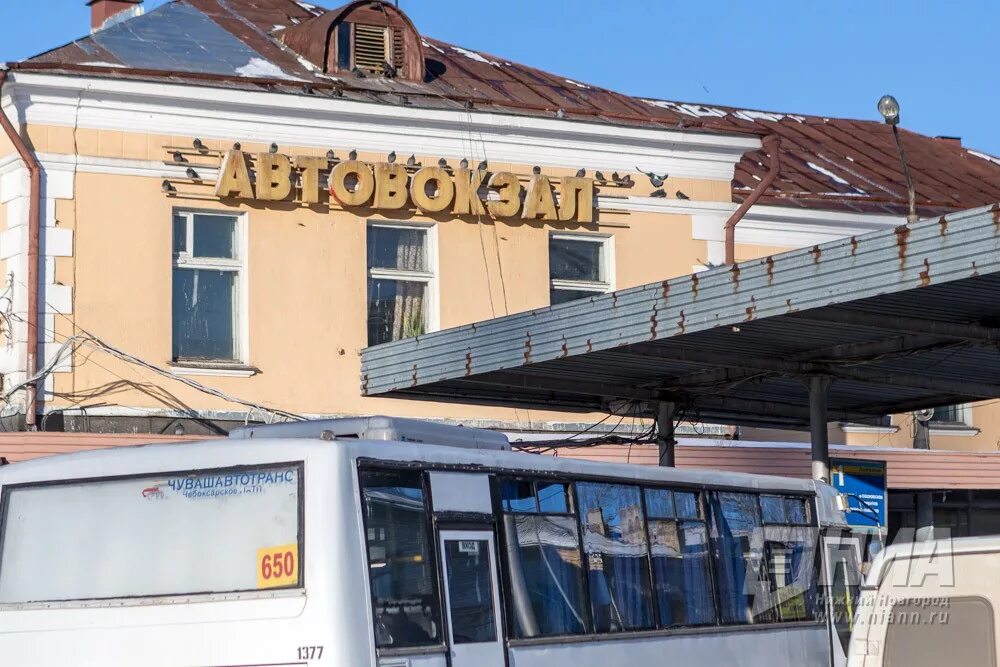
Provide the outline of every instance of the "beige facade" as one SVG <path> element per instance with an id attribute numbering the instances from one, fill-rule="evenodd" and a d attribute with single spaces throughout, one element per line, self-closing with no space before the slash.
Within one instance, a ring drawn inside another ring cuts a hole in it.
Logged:
<path id="1" fill-rule="evenodd" d="M 731 175 L 742 154 L 760 144 L 756 136 L 626 129 L 571 121 L 519 122 L 491 116 L 441 131 L 441 120 L 419 110 L 398 111 L 389 119 L 373 104 L 366 129 L 354 135 L 336 125 L 348 112 L 334 107 L 315 131 L 287 100 L 261 93 L 216 92 L 202 104 L 197 93 L 178 86 L 116 83 L 94 93 L 88 80 L 26 74 L 7 86 L 6 109 L 38 155 L 46 174 L 43 258 L 44 362 L 56 363 L 41 385 L 41 413 L 61 418 L 118 420 L 120 429 L 167 428 L 172 420 L 198 419 L 222 423 L 275 418 L 271 410 L 306 415 L 388 414 L 446 419 L 516 431 L 574 431 L 601 416 L 361 397 L 360 352 L 369 342 L 368 236 L 372 225 L 398 225 L 427 230 L 428 273 L 423 330 L 443 329 L 550 305 L 550 240 L 563 234 L 603 240 L 606 288 L 620 290 L 696 271 L 722 259 L 722 225 L 733 210 Z M 399 211 L 339 207 L 326 197 L 318 205 L 224 199 L 213 196 L 220 155 L 239 141 L 244 153 L 269 153 L 272 131 L 281 155 L 321 157 L 357 149 L 359 161 L 384 162 L 388 147 L 425 165 L 489 158 L 489 170 L 529 175 L 536 163 L 553 179 L 585 170 L 627 173 L 635 185 L 625 188 L 597 182 L 595 223 L 420 214 L 410 205 Z M 174 358 L 174 216 L 199 212 L 237 215 L 237 294 L 233 308 L 236 363 L 184 365 Z M 0 136 L 0 262 L 10 278 L 7 339 L 0 361 L 7 391 L 23 379 L 24 229 L 25 203 L 24 172 L 8 140 Z M 745 260 L 898 223 L 895 217 L 765 208 L 751 213 L 738 229 L 736 259 Z M 936 449 L 996 450 L 1000 412 L 989 406 L 965 411 L 970 428 L 932 431 Z M 832 428 L 834 442 L 908 447 L 908 415 L 884 429 Z M 649 179 L 628 165 L 637 162 L 656 172 L 671 172 L 658 198 Z M 434 128 L 435 135 L 403 134 L 398 125 L 405 120 L 411 128 Z M 8 398 L 7 416 L 23 409 L 23 399 L 16 392 Z M 152 133 L 160 127 L 191 130 L 183 134 Z M 187 165 L 199 172 L 195 182 L 183 175 Z M 183 149 L 187 162 L 177 164 L 172 153 Z M 778 433 L 767 437 L 797 439 L 796 434 Z M 90 335 L 119 353 L 95 346 Z M 154 427 L 134 421 L 156 418 Z"/>

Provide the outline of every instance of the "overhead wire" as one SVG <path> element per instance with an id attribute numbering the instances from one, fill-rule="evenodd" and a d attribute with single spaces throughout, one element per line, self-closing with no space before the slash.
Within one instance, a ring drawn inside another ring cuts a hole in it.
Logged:
<path id="1" fill-rule="evenodd" d="M 15 392 L 48 376 L 61 363 L 68 348 L 72 347 L 71 356 L 82 346 L 89 346 L 128 364 L 141 367 L 165 378 L 178 382 L 205 394 L 211 395 L 231 403 L 244 406 L 263 413 L 268 413 L 294 421 L 305 420 L 304 416 L 288 411 L 271 407 L 230 394 L 187 377 L 181 376 L 116 347 L 85 329 L 47 303 L 48 307 L 62 317 L 69 321 L 82 333 L 67 337 L 53 330 L 43 329 L 54 337 L 64 339 L 60 347 L 49 362 L 35 376 L 26 379 L 0 396 L 0 400 L 6 403 Z M 103 365 L 93 362 L 105 371 L 126 383 L 135 383 Z M 24 318 L 13 314 L 14 319 L 24 322 Z"/>

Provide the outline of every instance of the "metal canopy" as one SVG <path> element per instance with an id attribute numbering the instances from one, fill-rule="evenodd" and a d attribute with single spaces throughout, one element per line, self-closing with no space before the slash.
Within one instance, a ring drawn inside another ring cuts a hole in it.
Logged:
<path id="1" fill-rule="evenodd" d="M 854 422 L 927 407 L 1000 397 L 1000 206 L 995 205 L 647 285 L 368 348 L 362 352 L 362 394 L 572 410 L 605 410 L 616 401 L 675 402 L 704 421 L 801 429 L 809 425 L 809 377 L 829 377 L 828 419 Z"/>

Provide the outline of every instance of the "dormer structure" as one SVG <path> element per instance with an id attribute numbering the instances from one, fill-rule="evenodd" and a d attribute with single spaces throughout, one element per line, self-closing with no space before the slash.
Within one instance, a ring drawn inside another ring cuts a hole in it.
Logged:
<path id="1" fill-rule="evenodd" d="M 424 58 L 420 35 L 408 17 L 394 5 L 376 0 L 359 0 L 339 8 L 327 11 L 284 32 L 281 37 L 283 43 L 329 75 L 352 73 L 363 76 L 381 76 L 420 82 L 424 72 Z"/>

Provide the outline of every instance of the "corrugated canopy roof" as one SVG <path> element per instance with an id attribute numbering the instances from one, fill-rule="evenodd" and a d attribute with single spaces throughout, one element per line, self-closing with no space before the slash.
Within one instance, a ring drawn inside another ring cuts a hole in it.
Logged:
<path id="1" fill-rule="evenodd" d="M 362 388 L 363 394 L 560 409 L 603 410 L 616 400 L 680 402 L 704 421 L 797 428 L 808 426 L 808 395 L 802 379 L 814 375 L 830 376 L 829 419 L 855 421 L 927 407 L 1000 397 L 1000 208 L 996 205 L 756 260 L 373 347 L 362 352 Z"/>
<path id="2" fill-rule="evenodd" d="M 153 11 L 17 64 L 13 69 L 140 79 L 164 79 L 175 82 L 348 99 L 395 105 L 475 110 L 552 117 L 559 111 L 567 119 L 607 123 L 781 135 L 782 157 L 779 179 L 760 202 L 817 209 L 905 215 L 907 200 L 905 182 L 890 129 L 881 122 L 829 118 L 637 98 L 512 62 L 505 59 L 424 37 L 422 43 L 426 71 L 422 82 L 338 72 L 334 77 L 281 41 L 284 33 L 321 18 L 327 10 L 295 0 L 176 0 Z M 903 135 L 914 176 L 918 207 L 924 216 L 1000 202 L 1000 163 L 991 156 L 968 150 L 955 141 L 924 136 L 904 130 Z M 738 167 L 733 182 L 733 199 L 741 201 L 768 171 L 770 158 L 762 151 L 747 154 Z"/>

